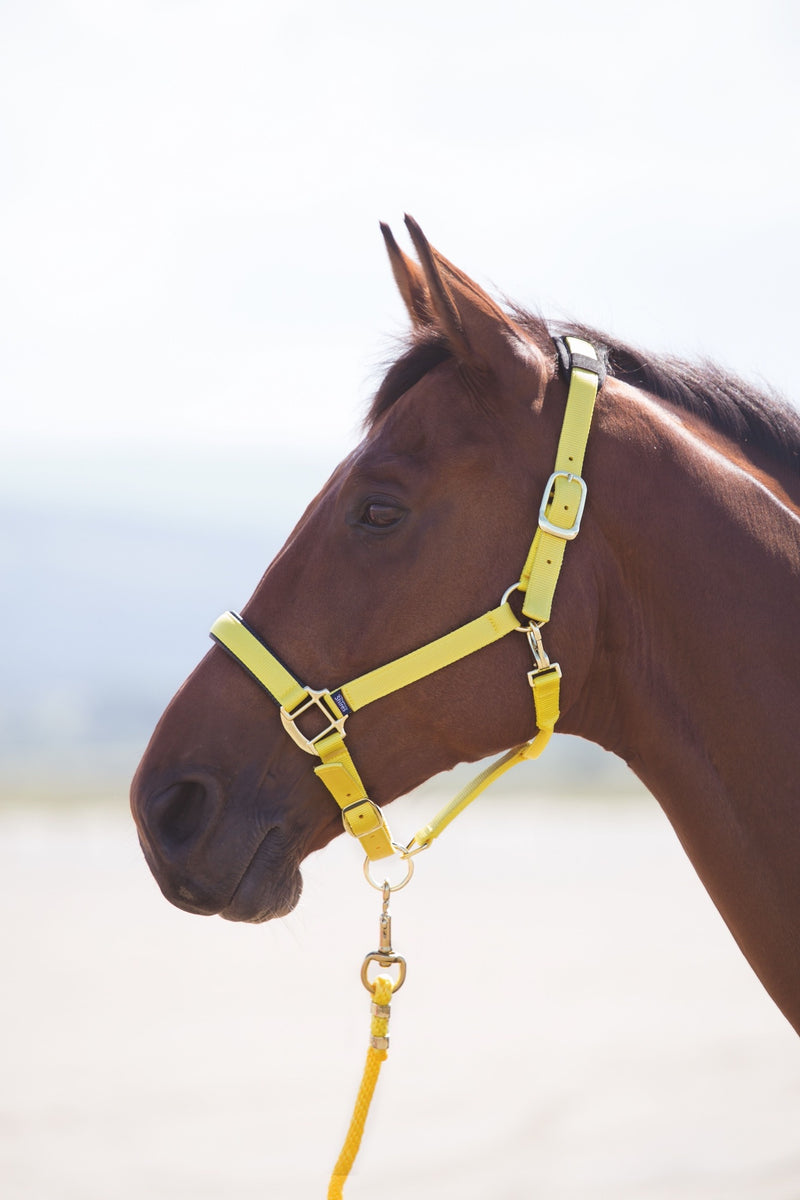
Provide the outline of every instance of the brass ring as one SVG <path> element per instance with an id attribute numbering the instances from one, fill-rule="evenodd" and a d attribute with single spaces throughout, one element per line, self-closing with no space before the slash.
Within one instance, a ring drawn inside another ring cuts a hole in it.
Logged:
<path id="1" fill-rule="evenodd" d="M 400 890 L 406 886 L 410 880 L 413 874 L 415 865 L 413 861 L 410 857 L 406 857 L 402 847 L 398 847 L 393 843 L 398 854 L 406 865 L 406 876 L 398 883 L 392 884 L 385 878 L 381 883 L 377 883 L 370 873 L 371 860 L 367 857 L 364 862 L 364 874 L 367 881 L 374 889 L 382 892 L 387 888 L 390 893 Z"/>

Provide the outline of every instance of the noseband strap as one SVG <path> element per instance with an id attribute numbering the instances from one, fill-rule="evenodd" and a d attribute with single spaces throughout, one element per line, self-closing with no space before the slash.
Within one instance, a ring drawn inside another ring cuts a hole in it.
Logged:
<path id="1" fill-rule="evenodd" d="M 407 857 L 428 844 L 487 786 L 517 762 L 538 756 L 549 740 L 559 715 L 560 666 L 550 663 L 544 650 L 540 630 L 550 617 L 552 602 L 567 542 L 577 537 L 586 498 L 586 487 L 581 472 L 596 396 L 604 378 L 604 366 L 594 346 L 581 338 L 556 339 L 560 363 L 568 362 L 568 396 L 554 469 L 544 489 L 536 531 L 519 581 L 508 589 L 499 606 L 418 649 L 332 690 L 316 690 L 301 684 L 238 614 L 226 612 L 212 626 L 211 635 L 264 689 L 278 705 L 285 730 L 300 748 L 321 760 L 315 771 L 341 809 L 345 828 L 360 841 L 369 860 L 377 860 L 399 852 Z M 497 641 L 513 631 L 525 632 L 534 658 L 534 668 L 527 674 L 533 696 L 537 733 L 531 740 L 508 752 L 473 781 L 403 848 L 393 841 L 381 809 L 370 800 L 345 743 L 345 721 L 351 713 L 428 676 Z M 515 591 L 524 592 L 522 611 L 528 623 L 522 625 L 507 599 Z M 302 719 L 305 733 L 297 724 Z"/>

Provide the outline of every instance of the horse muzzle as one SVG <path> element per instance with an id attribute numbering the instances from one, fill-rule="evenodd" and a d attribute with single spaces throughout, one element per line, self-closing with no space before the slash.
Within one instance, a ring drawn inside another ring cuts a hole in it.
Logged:
<path id="1" fill-rule="evenodd" d="M 178 780 L 156 780 L 149 778 L 144 758 L 131 788 L 131 806 L 145 858 L 164 896 L 177 907 L 196 915 L 219 915 L 226 919 L 258 923 L 288 914 L 297 905 L 302 889 L 299 853 L 293 836 L 279 821 L 259 820 L 241 821 L 231 815 L 244 807 L 224 792 L 219 782 L 207 772 L 195 771 Z"/>

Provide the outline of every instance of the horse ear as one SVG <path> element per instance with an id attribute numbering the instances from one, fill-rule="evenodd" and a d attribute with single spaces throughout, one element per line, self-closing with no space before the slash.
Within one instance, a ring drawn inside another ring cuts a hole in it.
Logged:
<path id="1" fill-rule="evenodd" d="M 420 260 L 435 324 L 446 339 L 453 353 L 463 364 L 480 369 L 497 361 L 497 355 L 507 356 L 512 345 L 527 342 L 521 331 L 485 291 L 432 247 L 414 219 L 407 215 L 405 221 Z"/>
<path id="2" fill-rule="evenodd" d="M 414 325 L 432 325 L 434 320 L 424 276 L 417 265 L 405 255 L 397 243 L 388 225 L 381 221 L 380 226 L 386 246 L 393 274 L 399 290 Z"/>

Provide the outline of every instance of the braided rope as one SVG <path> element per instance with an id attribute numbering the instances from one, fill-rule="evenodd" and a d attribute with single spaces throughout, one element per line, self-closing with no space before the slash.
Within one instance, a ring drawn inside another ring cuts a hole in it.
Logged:
<path id="1" fill-rule="evenodd" d="M 394 983 L 390 977 L 378 975 L 374 983 L 370 1044 L 368 1050 L 362 1079 L 350 1124 L 341 1152 L 334 1168 L 329 1185 L 327 1200 L 342 1200 L 343 1186 L 356 1158 L 361 1142 L 367 1117 L 382 1064 L 388 1056 L 388 1040 L 389 1006 Z"/>

